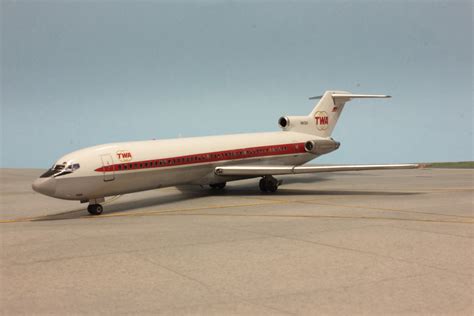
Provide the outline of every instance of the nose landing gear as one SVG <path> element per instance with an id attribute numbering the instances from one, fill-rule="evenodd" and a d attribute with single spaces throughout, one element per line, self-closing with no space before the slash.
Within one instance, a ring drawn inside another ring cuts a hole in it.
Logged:
<path id="1" fill-rule="evenodd" d="M 259 183 L 259 187 L 262 192 L 266 192 L 273 193 L 277 191 L 278 187 L 282 182 L 282 180 L 279 180 L 270 175 L 262 177 L 262 178 Z"/>
<path id="2" fill-rule="evenodd" d="M 93 215 L 98 215 L 102 214 L 103 210 L 103 208 L 101 204 L 98 204 L 105 201 L 105 199 L 103 198 L 95 198 L 97 199 L 92 199 L 88 201 L 89 203 L 89 205 L 87 209 L 90 214 Z"/>
<path id="3" fill-rule="evenodd" d="M 90 214 L 93 215 L 100 215 L 103 211 L 103 207 L 99 204 L 90 204 L 87 209 Z"/>

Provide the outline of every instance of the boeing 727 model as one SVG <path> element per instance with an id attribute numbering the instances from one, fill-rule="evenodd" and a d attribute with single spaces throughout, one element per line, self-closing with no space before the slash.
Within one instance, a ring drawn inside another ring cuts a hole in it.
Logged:
<path id="1" fill-rule="evenodd" d="M 215 189 L 222 189 L 230 181 L 260 177 L 259 187 L 262 192 L 275 192 L 281 183 L 274 175 L 345 171 L 417 168 L 416 164 L 320 166 L 306 166 L 302 164 L 338 149 L 341 144 L 331 138 L 331 134 L 343 109 L 346 102 L 356 98 L 390 98 L 386 95 L 375 95 L 353 94 L 343 91 L 327 91 L 322 96 L 310 98 L 320 100 L 308 116 L 289 116 L 281 117 L 278 122 L 283 131 L 276 132 L 155 140 L 106 144 L 87 148 L 73 152 L 62 157 L 46 172 L 33 182 L 32 186 L 35 191 L 52 197 L 89 203 L 88 210 L 89 214 L 100 215 L 104 209 L 100 204 L 106 197 L 159 188 L 190 184 L 207 185 Z"/>

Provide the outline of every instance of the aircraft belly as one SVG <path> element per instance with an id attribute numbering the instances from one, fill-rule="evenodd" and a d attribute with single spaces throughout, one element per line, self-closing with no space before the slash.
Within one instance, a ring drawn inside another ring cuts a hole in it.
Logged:
<path id="1" fill-rule="evenodd" d="M 116 174 L 114 181 L 106 182 L 106 186 L 101 190 L 94 192 L 95 195 L 109 196 L 155 189 L 177 185 L 189 182 L 204 175 L 209 173 L 210 167 L 208 166 L 195 166 L 193 167 L 180 167 L 158 170 L 140 172 Z"/>
<path id="2" fill-rule="evenodd" d="M 314 155 L 308 154 L 302 154 L 298 155 L 289 155 L 277 157 L 265 157 L 254 159 L 236 160 L 207 164 L 176 167 L 134 172 L 116 172 L 113 180 L 109 181 L 105 181 L 102 173 L 93 176 L 83 177 L 66 177 L 59 179 L 55 195 L 59 198 L 71 200 L 85 200 L 136 192 L 160 188 L 185 184 L 198 184 L 202 185 L 242 179 L 242 177 L 225 177 L 219 176 L 214 173 L 215 168 L 219 166 L 238 165 L 297 165 L 302 164 L 314 158 Z"/>

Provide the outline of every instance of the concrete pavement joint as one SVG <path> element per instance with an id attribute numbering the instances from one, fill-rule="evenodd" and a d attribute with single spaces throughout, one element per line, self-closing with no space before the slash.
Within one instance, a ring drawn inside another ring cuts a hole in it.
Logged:
<path id="1" fill-rule="evenodd" d="M 474 217 L 469 216 L 453 215 L 436 213 L 426 212 L 420 212 L 415 210 L 387 208 L 375 207 L 364 206 L 356 205 L 340 204 L 323 202 L 308 200 L 306 201 L 301 201 L 298 203 L 308 204 L 312 204 L 332 206 L 338 207 L 349 208 L 356 208 L 368 210 L 385 211 L 398 212 L 402 213 L 419 214 L 450 217 L 459 218 L 465 218 L 474 220 Z"/>
<path id="2" fill-rule="evenodd" d="M 407 213 L 414 214 L 412 213 L 421 214 L 439 216 L 444 216 L 449 217 L 474 219 L 474 217 L 470 216 L 454 215 L 436 213 L 426 212 L 420 212 L 415 210 L 405 209 L 386 208 L 380 207 L 375 207 L 356 205 L 341 204 L 328 202 L 324 199 L 319 198 L 313 199 L 296 200 L 269 198 L 260 198 L 260 200 L 275 201 L 285 201 L 290 203 L 314 204 L 319 205 L 334 206 L 346 208 L 356 208 L 369 210 L 399 212 L 403 213 Z M 259 199 L 258 197 L 254 199 Z"/>
<path id="3" fill-rule="evenodd" d="M 224 292 L 228 295 L 237 300 L 241 302 L 251 304 L 255 306 L 262 306 L 269 309 L 282 313 L 290 315 L 295 315 L 295 314 L 280 310 L 273 307 L 267 306 L 250 301 L 252 300 L 245 299 L 238 295 L 230 292 L 226 289 L 221 287 L 217 287 L 215 288 L 210 285 L 203 282 L 195 278 L 189 276 L 176 270 L 169 267 L 161 264 L 149 259 L 145 258 L 138 253 L 134 255 L 143 260 L 159 267 L 175 274 L 181 277 L 196 283 L 200 285 L 205 287 L 209 292 L 219 291 Z"/>
<path id="4" fill-rule="evenodd" d="M 349 251 L 388 259 L 402 262 L 412 264 L 419 265 L 447 272 L 454 274 L 472 277 L 473 275 L 469 273 L 461 273 L 453 271 L 440 267 L 423 264 L 417 262 L 413 262 L 409 260 L 401 258 L 398 258 L 369 251 L 346 247 L 328 244 L 314 241 L 287 236 L 265 233 L 257 232 L 259 234 L 266 235 L 270 237 L 278 238 L 288 240 L 296 241 L 318 245 L 332 248 L 336 249 Z M 251 230 L 236 228 L 227 228 L 229 229 L 251 233 L 257 233 Z"/>
<path id="5" fill-rule="evenodd" d="M 205 216 L 228 217 L 261 217 L 284 218 L 303 218 L 326 219 L 345 219 L 368 220 L 375 220 L 398 221 L 428 222 L 439 223 L 469 224 L 474 224 L 474 220 L 470 221 L 453 221 L 441 220 L 419 219 L 400 218 L 388 217 L 355 216 L 348 216 L 326 215 L 313 215 L 295 214 L 287 215 L 283 214 L 279 215 L 269 214 L 235 214 L 237 213 L 229 214 L 205 213 L 193 213 L 189 214 L 183 213 L 176 213 L 158 214 L 140 214 L 140 216 Z"/>
<path id="6" fill-rule="evenodd" d="M 390 278 L 386 278 L 374 281 L 362 282 L 351 285 L 336 286 L 332 287 L 327 287 L 310 291 L 298 291 L 287 294 L 283 294 L 271 296 L 258 297 L 259 300 L 265 300 L 278 298 L 283 297 L 302 295 L 314 294 L 320 292 L 336 290 L 341 289 L 347 289 L 356 288 L 361 286 L 372 285 L 378 284 L 395 280 L 411 279 L 432 274 L 430 273 L 420 273 L 418 274 L 409 275 L 403 276 Z"/>
<path id="7" fill-rule="evenodd" d="M 79 259 L 85 258 L 102 257 L 111 255 L 124 254 L 133 254 L 145 252 L 149 251 L 153 251 L 166 249 L 183 248 L 196 246 L 209 245 L 213 245 L 231 243 L 239 241 L 249 241 L 265 239 L 272 238 L 272 237 L 262 235 L 262 237 L 258 237 L 242 239 L 210 242 L 198 242 L 176 245 L 178 246 L 152 247 L 138 249 L 122 251 L 118 251 L 114 248 L 108 248 L 112 251 L 107 252 L 88 255 L 80 255 L 76 256 L 60 257 L 42 260 L 38 260 L 27 262 L 12 262 L 13 264 L 18 265 L 28 265 L 46 263 Z"/>
<path id="8" fill-rule="evenodd" d="M 397 229 L 415 232 L 431 233 L 432 234 L 442 235 L 454 237 L 469 239 L 474 239 L 474 235 L 473 237 L 455 234 L 453 234 L 442 232 L 438 232 L 426 230 L 409 228 L 405 227 L 395 226 L 390 226 Z M 377 226 L 382 227 L 384 226 L 377 225 Z"/>

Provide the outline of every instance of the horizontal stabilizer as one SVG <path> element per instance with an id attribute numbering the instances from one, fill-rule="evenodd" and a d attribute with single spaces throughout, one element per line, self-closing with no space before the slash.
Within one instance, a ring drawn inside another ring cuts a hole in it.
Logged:
<path id="1" fill-rule="evenodd" d="M 358 94 L 340 93 L 333 93 L 335 94 L 331 94 L 332 98 L 348 99 L 361 98 L 391 98 L 391 96 L 387 95 L 382 95 L 362 94 Z M 315 100 L 320 99 L 324 96 L 322 95 L 318 95 L 320 96 L 315 96 L 307 98 L 310 100 Z"/>
<path id="2" fill-rule="evenodd" d="M 379 98 L 389 98 L 392 96 L 381 94 L 356 94 L 346 91 L 326 91 L 323 95 L 311 97 L 310 100 L 319 100 L 308 116 L 304 117 L 284 117 L 283 119 L 284 125 L 280 125 L 284 131 L 290 131 L 308 134 L 325 138 L 330 137 L 344 108 L 345 104 L 351 100 L 360 98 L 364 99 Z"/>
<path id="3" fill-rule="evenodd" d="M 215 170 L 215 174 L 221 176 L 254 176 L 277 175 L 312 173 L 330 172 L 351 171 L 378 170 L 410 169 L 418 168 L 419 164 L 390 164 L 388 165 L 344 165 L 322 166 L 229 166 L 217 167 Z"/>
<path id="4" fill-rule="evenodd" d="M 362 94 L 332 94 L 332 97 L 337 99 L 338 98 L 346 99 L 363 98 L 391 98 L 391 96 L 387 95 L 380 95 Z"/>

